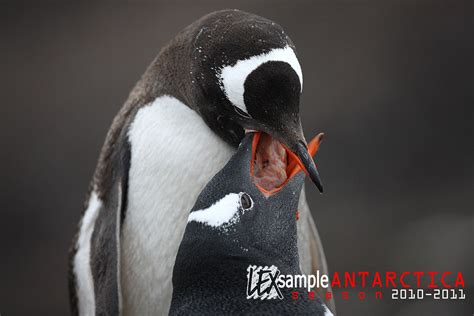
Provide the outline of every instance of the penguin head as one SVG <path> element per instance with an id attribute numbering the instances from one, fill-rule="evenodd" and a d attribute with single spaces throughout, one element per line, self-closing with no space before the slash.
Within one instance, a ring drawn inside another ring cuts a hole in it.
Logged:
<path id="1" fill-rule="evenodd" d="M 267 192 L 259 187 L 254 175 L 258 144 L 261 140 L 262 133 L 247 133 L 237 151 L 227 164 L 203 189 L 189 215 L 188 222 L 174 269 L 189 269 L 189 258 L 193 256 L 196 261 L 208 261 L 208 257 L 220 264 L 222 258 L 246 257 L 250 260 L 265 263 L 266 261 L 279 262 L 289 265 L 298 266 L 298 261 L 296 225 L 298 203 L 304 180 L 304 174 L 300 166 L 292 161 L 288 161 L 289 176 L 285 182 L 273 192 Z M 321 140 L 321 133 L 310 142 L 309 150 L 313 155 L 317 150 Z"/>
<path id="2" fill-rule="evenodd" d="M 193 86 L 193 98 L 196 103 L 195 108 L 210 127 L 230 143 L 238 144 L 246 131 L 261 131 L 280 142 L 295 156 L 301 168 L 307 173 L 322 193 L 322 186 L 319 174 L 314 162 L 308 152 L 308 148 L 301 125 L 299 110 L 303 81 L 302 71 L 295 52 L 295 48 L 291 40 L 279 25 L 259 16 L 236 10 L 226 10 L 213 13 L 202 18 L 195 29 L 195 39 L 191 54 L 192 58 L 191 75 Z"/>

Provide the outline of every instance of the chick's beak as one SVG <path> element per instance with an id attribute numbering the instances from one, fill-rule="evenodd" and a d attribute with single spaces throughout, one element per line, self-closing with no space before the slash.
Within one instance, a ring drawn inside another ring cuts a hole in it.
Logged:
<path id="1" fill-rule="evenodd" d="M 302 127 L 299 118 L 294 120 L 281 120 L 277 119 L 271 124 L 263 125 L 255 124 L 255 126 L 245 126 L 245 132 L 263 131 L 276 139 L 286 148 L 287 152 L 300 167 L 311 179 L 321 193 L 323 193 L 323 185 L 318 170 L 312 157 L 315 153 L 324 135 L 322 132 L 312 139 L 308 146 L 303 134 Z M 285 122 L 281 124 L 277 122 Z"/>

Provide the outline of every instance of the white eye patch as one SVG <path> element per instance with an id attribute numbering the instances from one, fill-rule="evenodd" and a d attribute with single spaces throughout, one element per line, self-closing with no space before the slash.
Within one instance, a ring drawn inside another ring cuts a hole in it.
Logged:
<path id="1" fill-rule="evenodd" d="M 244 193 L 229 193 L 206 209 L 198 210 L 191 213 L 188 218 L 188 223 L 193 221 L 202 223 L 209 226 L 216 227 L 220 227 L 236 223 L 239 219 L 239 208 L 242 208 L 241 199 Z M 253 208 L 251 207 L 244 209 L 247 210 Z M 253 202 L 251 204 L 253 207 Z"/>
<path id="2" fill-rule="evenodd" d="M 303 79 L 301 67 L 295 54 L 292 48 L 288 46 L 284 48 L 273 49 L 267 53 L 251 57 L 248 59 L 238 61 L 235 65 L 223 67 L 218 77 L 223 87 L 224 92 L 231 103 L 243 111 L 248 114 L 247 108 L 244 103 L 244 84 L 246 79 L 250 73 L 264 63 L 271 61 L 279 61 L 288 63 L 292 67 L 299 77 L 302 91 L 303 83 Z"/>

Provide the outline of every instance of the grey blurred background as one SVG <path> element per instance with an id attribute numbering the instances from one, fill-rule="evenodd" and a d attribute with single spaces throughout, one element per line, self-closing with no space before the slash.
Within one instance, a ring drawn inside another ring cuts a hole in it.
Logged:
<path id="1" fill-rule="evenodd" d="M 382 1 L 249 1 L 164 2 L 153 2 L 60 4 L 56 3 L 1 3 L 1 108 L 0 271 L 0 315 L 64 315 L 68 313 L 66 270 L 67 250 L 81 212 L 84 196 L 108 127 L 134 84 L 162 46 L 182 28 L 204 14 L 221 8 L 237 8 L 262 15 L 282 25 L 295 43 L 303 70 L 305 83 L 301 108 L 307 138 L 323 130 L 327 136 L 317 158 L 326 193 L 320 196 L 311 184 L 307 194 L 322 237 L 331 271 L 462 271 L 466 282 L 467 301 L 391 301 L 387 291 L 384 300 L 340 300 L 340 291 L 335 291 L 339 315 L 472 315 L 474 288 L 474 134 L 474 17 L 473 2 Z"/>

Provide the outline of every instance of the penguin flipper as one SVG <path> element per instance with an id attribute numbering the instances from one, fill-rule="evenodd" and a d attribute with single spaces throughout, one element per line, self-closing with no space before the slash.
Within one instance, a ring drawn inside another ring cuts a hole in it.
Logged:
<path id="1" fill-rule="evenodd" d="M 310 247 L 312 259 L 312 272 L 314 275 L 319 268 L 320 273 L 328 274 L 329 272 L 327 266 L 326 260 L 323 247 L 315 224 L 313 218 L 311 214 L 309 214 L 308 225 L 312 238 L 310 238 Z M 328 307 L 334 315 L 336 314 L 335 303 L 333 296 L 330 300 L 325 300 Z M 321 289 L 324 295 L 328 292 L 332 292 L 331 284 L 325 289 Z"/>
<path id="2" fill-rule="evenodd" d="M 106 203 L 102 202 L 94 190 L 90 194 L 89 205 L 85 210 L 75 237 L 71 246 L 69 257 L 69 287 L 71 315 L 119 315 L 121 298 L 120 287 L 120 263 L 120 230 L 122 195 L 120 185 L 115 185 Z"/>
<path id="3" fill-rule="evenodd" d="M 125 215 L 125 209 L 127 204 L 128 174 L 130 166 L 130 144 L 122 137 L 124 146 L 119 146 L 120 140 L 116 143 L 118 149 L 105 163 L 113 171 L 108 178 L 110 182 L 98 188 L 96 178 L 92 183 L 88 201 L 70 251 L 69 276 L 70 302 L 72 315 L 120 315 L 121 310 L 120 261 L 120 236 L 121 228 Z"/>
<path id="4" fill-rule="evenodd" d="M 119 315 L 121 308 L 120 277 L 120 232 L 122 208 L 123 197 L 121 181 L 120 179 L 111 191 L 109 196 L 102 209 L 101 209 L 97 218 L 91 240 L 90 259 L 91 272 L 94 285 L 94 293 L 95 309 L 96 315 Z"/>
<path id="5" fill-rule="evenodd" d="M 302 221 L 301 226 L 298 227 L 298 234 L 301 239 L 305 241 L 301 243 L 300 249 L 300 261 L 304 264 L 304 261 L 310 261 L 305 265 L 308 267 L 302 266 L 303 273 L 312 274 L 316 274 L 319 269 L 320 274 L 329 274 L 324 249 L 316 226 L 305 196 L 305 189 L 304 186 L 300 197 L 299 210 L 302 216 Z M 336 314 L 334 298 L 326 301 L 325 296 L 327 292 L 332 292 L 330 284 L 327 289 L 321 288 L 320 293 L 322 299 L 334 315 Z M 301 249 L 303 246 L 307 249 Z"/>

